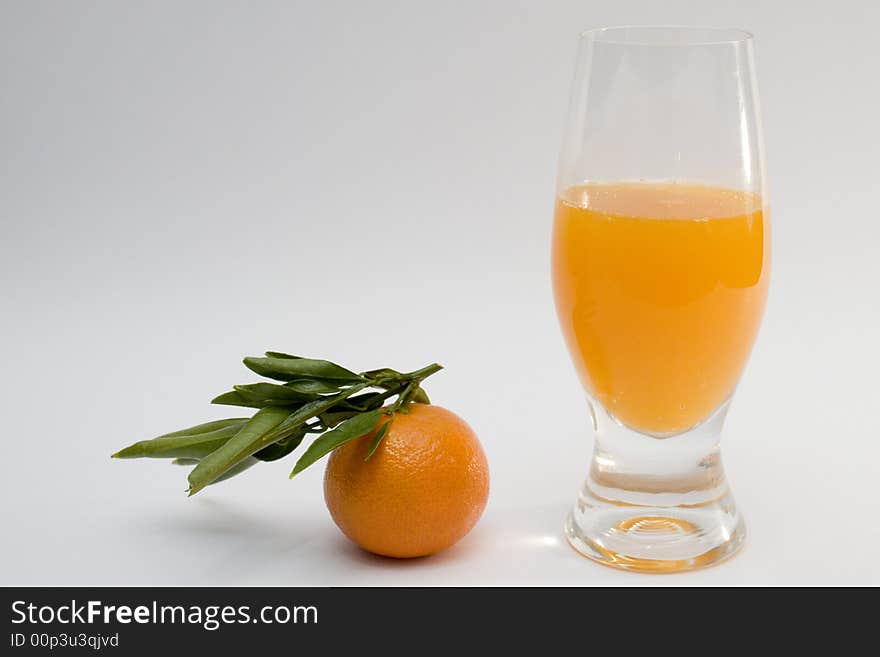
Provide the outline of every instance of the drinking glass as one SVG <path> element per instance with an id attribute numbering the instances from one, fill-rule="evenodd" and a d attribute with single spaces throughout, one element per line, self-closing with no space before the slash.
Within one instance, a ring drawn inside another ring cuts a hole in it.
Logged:
<path id="1" fill-rule="evenodd" d="M 570 107 L 559 166 L 553 241 L 553 281 L 557 312 L 562 331 L 586 394 L 596 440 L 589 474 L 564 527 L 568 540 L 579 553 L 608 566 L 647 572 L 672 572 L 707 566 L 733 554 L 743 543 L 746 529 L 727 484 L 719 450 L 720 435 L 729 404 L 756 337 L 764 309 L 769 277 L 769 228 L 762 139 L 751 34 L 733 29 L 668 26 L 631 26 L 591 30 L 581 35 Z"/>

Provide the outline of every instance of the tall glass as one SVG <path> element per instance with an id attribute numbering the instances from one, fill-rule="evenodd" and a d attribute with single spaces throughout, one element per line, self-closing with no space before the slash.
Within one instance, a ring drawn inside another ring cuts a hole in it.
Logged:
<path id="1" fill-rule="evenodd" d="M 743 543 L 746 530 L 725 478 L 719 451 L 720 434 L 730 401 L 757 335 L 767 295 L 769 271 L 769 227 L 761 129 L 750 33 L 732 29 L 649 26 L 604 28 L 582 34 L 567 126 L 560 159 L 553 242 L 553 282 L 560 325 L 587 396 L 596 441 L 588 477 L 564 527 L 569 541 L 581 554 L 612 567 L 649 572 L 671 572 L 707 566 L 733 554 Z"/>

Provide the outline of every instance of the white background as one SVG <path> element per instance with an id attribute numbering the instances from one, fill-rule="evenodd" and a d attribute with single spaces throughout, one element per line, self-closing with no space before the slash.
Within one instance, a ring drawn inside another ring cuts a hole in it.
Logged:
<path id="1" fill-rule="evenodd" d="M 878 10 L 875 2 L 598 2 L 592 1 L 352 2 L 4 2 L 0 11 L 0 221 L 2 410 L 0 584 L 267 584 L 300 585 L 519 584 L 622 585 L 792 584 L 880 584 L 878 466 L 880 446 L 878 195 Z M 775 250 L 770 302 L 763 330 L 730 414 L 723 441 L 727 470 L 751 531 L 745 552 L 723 566 L 691 574 L 657 577 L 616 572 L 587 562 L 561 542 L 560 524 L 585 474 L 590 447 L 585 406 L 556 324 L 550 293 L 548 251 L 556 160 L 579 30 L 625 22 L 734 25 L 754 31 L 768 153 Z M 111 451 L 136 440 L 229 413 L 207 402 L 231 384 L 251 380 L 239 358 L 268 348 L 334 359 L 353 368 L 416 368 L 436 360 L 448 368 L 428 382 L 433 399 L 464 416 L 480 435 L 492 466 L 492 494 L 483 520 L 461 544 L 431 559 L 402 562 L 372 557 L 351 546 L 333 525 L 322 502 L 320 466 L 289 482 L 290 460 L 263 466 L 187 500 L 184 471 L 161 461 L 110 462 Z"/>

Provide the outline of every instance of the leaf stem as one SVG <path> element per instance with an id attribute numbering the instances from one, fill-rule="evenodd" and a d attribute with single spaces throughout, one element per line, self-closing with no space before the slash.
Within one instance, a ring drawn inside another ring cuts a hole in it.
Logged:
<path id="1" fill-rule="evenodd" d="M 419 387 L 420 380 L 412 380 L 400 394 L 398 398 L 392 407 L 391 412 L 397 412 L 399 411 L 406 412 L 406 406 L 409 402 Z"/>

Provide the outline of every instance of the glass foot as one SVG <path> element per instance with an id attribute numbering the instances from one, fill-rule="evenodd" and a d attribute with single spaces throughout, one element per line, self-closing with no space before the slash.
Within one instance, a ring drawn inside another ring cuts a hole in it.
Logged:
<path id="1" fill-rule="evenodd" d="M 660 437 L 643 434 L 622 425 L 591 400 L 597 439 L 589 476 L 565 522 L 564 530 L 570 544 L 582 555 L 605 565 L 625 570 L 656 573 L 680 572 L 710 566 L 730 557 L 743 545 L 746 534 L 745 525 L 728 487 L 721 463 L 719 447 L 720 432 L 727 409 L 727 403 L 701 425 L 676 436 Z"/>
<path id="2" fill-rule="evenodd" d="M 729 495 L 716 504 L 699 508 L 623 507 L 581 499 L 565 520 L 565 534 L 572 547 L 582 555 L 610 567 L 639 572 L 662 573 L 680 572 L 710 566 L 735 554 L 743 544 L 746 534 L 744 523 L 733 507 L 733 502 Z"/>

